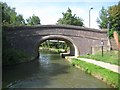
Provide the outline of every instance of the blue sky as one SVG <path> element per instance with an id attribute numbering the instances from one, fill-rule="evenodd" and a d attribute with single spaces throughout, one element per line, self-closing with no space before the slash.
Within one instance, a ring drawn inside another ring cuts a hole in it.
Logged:
<path id="1" fill-rule="evenodd" d="M 16 8 L 16 12 L 19 12 L 17 13 L 22 14 L 25 19 L 34 14 L 38 16 L 39 16 L 42 25 L 52 24 L 56 24 L 57 20 L 60 18 L 62 18 L 62 12 L 66 12 L 66 11 L 68 8 L 69 7 L 72 11 L 73 14 L 77 14 L 75 15 L 78 16 L 84 20 L 84 24 L 87 28 L 89 25 L 89 10 L 92 6 L 94 8 L 91 11 L 91 28 L 98 28 L 98 24 L 96 22 L 97 17 L 99 17 L 99 12 L 101 9 L 103 5 L 106 9 L 110 6 L 117 4 L 119 0 L 108 0 L 110 1 L 102 0 L 97 1 L 95 0 L 18 0 L 20 1 L 16 0 L 2 0 L 2 2 L 6 2 L 9 6 L 14 7 Z"/>

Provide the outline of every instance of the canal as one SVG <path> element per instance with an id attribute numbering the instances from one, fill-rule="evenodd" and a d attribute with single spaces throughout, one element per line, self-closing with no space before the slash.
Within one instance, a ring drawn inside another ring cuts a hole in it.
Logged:
<path id="1" fill-rule="evenodd" d="M 8 66 L 3 68 L 3 87 L 6 88 L 6 87 L 9 88 L 109 88 L 111 87 L 107 85 L 101 81 L 88 74 L 87 74 L 79 69 L 76 69 L 78 68 L 72 66 L 68 61 L 64 59 L 58 54 L 41 53 L 39 59 L 28 63 L 25 63 L 12 66 Z"/>

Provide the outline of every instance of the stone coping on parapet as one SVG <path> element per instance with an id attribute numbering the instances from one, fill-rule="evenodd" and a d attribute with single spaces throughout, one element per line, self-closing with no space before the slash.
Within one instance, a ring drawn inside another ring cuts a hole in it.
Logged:
<path id="1" fill-rule="evenodd" d="M 46 29 L 55 29 L 53 28 L 57 29 L 55 28 L 64 29 L 68 29 L 71 30 L 69 29 L 74 30 L 72 29 L 77 30 L 82 30 L 94 32 L 105 33 L 107 33 L 107 30 L 103 30 L 91 28 L 84 27 L 71 25 L 36 25 L 34 26 L 3 26 L 3 28 L 15 30 L 19 30 L 28 29 L 39 29 L 37 28 Z"/>

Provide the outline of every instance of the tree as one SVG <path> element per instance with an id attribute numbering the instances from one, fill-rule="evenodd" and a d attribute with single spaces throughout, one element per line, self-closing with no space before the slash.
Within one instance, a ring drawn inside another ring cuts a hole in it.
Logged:
<path id="1" fill-rule="evenodd" d="M 16 18 L 16 25 L 25 25 L 25 21 L 22 15 L 17 15 Z"/>
<path id="2" fill-rule="evenodd" d="M 27 22 L 27 24 L 33 26 L 31 25 L 36 25 L 40 24 L 40 20 L 38 16 L 36 16 L 33 14 L 31 18 L 30 16 L 27 20 L 26 18 Z"/>
<path id="3" fill-rule="evenodd" d="M 119 1 L 118 5 L 114 5 L 110 7 L 109 7 L 108 11 L 109 15 L 109 20 L 111 25 L 111 29 L 115 29 L 113 30 L 119 31 L 120 29 L 120 3 Z"/>
<path id="4" fill-rule="evenodd" d="M 110 7 L 109 7 L 108 11 L 109 15 L 110 29 L 109 33 L 110 35 L 108 36 L 113 37 L 113 32 L 115 31 L 119 32 L 118 33 L 120 37 L 120 2 L 118 2 L 118 5 L 114 5 Z"/>
<path id="5" fill-rule="evenodd" d="M 98 24 L 99 28 L 104 29 L 106 29 L 108 25 L 108 13 L 107 8 L 106 10 L 103 6 L 101 10 L 99 13 L 99 18 L 97 18 L 97 22 L 99 25 Z"/>
<path id="6" fill-rule="evenodd" d="M 83 26 L 83 20 L 80 18 L 75 16 L 77 15 L 73 14 L 75 15 L 72 15 L 72 12 L 69 7 L 67 11 L 65 12 L 67 13 L 61 13 L 63 14 L 63 18 L 60 18 L 57 22 L 57 24 L 61 24 L 70 25 Z"/>
<path id="7" fill-rule="evenodd" d="M 25 22 L 22 15 L 20 15 L 18 14 L 17 16 L 17 11 L 16 13 L 15 8 L 12 8 L 5 3 L 1 2 L 0 3 L 0 7 L 2 7 L 2 24 L 4 25 L 8 25 L 6 26 L 11 25 L 25 25 Z M 19 22 L 19 23 L 18 24 L 18 22 Z"/>
<path id="8" fill-rule="evenodd" d="M 2 3 L 1 1 L 0 5 L 2 6 L 2 21 L 3 25 L 10 24 L 12 24 L 14 21 L 16 15 L 15 8 L 13 8 L 9 7 L 6 3 Z"/>

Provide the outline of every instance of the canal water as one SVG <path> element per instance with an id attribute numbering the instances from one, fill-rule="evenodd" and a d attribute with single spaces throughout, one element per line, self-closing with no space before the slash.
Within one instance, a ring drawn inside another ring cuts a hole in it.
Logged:
<path id="1" fill-rule="evenodd" d="M 109 88 L 111 87 L 107 85 L 101 81 L 88 74 L 87 74 L 79 69 L 76 69 L 78 68 L 72 66 L 68 61 L 62 58 L 61 57 L 59 54 L 47 54 L 41 53 L 40 56 L 38 60 L 33 61 L 29 63 L 25 63 L 17 65 L 5 67 L 3 69 L 3 87 L 12 88 Z"/>

